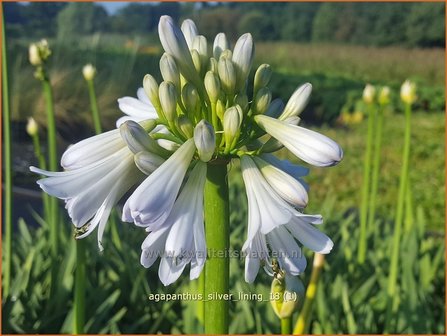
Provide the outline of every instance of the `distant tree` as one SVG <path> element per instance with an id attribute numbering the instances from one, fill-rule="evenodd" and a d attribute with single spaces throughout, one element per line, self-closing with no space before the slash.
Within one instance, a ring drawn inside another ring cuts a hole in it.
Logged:
<path id="1" fill-rule="evenodd" d="M 271 32 L 274 30 L 273 25 L 270 19 L 267 15 L 262 12 L 257 10 L 253 10 L 243 15 L 240 20 L 238 25 L 238 29 L 240 33 L 250 32 L 253 36 L 254 39 L 258 41 L 271 39 Z"/>
<path id="2" fill-rule="evenodd" d="M 67 6 L 67 2 L 31 2 L 24 6 L 23 13 L 26 23 L 25 29 L 28 37 L 52 37 L 56 35 L 57 31 L 57 17 L 60 11 L 61 11 Z"/>
<path id="3" fill-rule="evenodd" d="M 320 7 L 314 18 L 312 26 L 312 41 L 325 41 L 332 40 L 335 31 L 338 27 L 338 23 L 339 15 L 337 12 L 337 4 L 333 3 L 323 3 Z"/>
<path id="4" fill-rule="evenodd" d="M 239 21 L 241 17 L 241 12 L 235 9 L 231 9 L 225 6 L 219 6 L 219 7 L 206 10 L 199 13 L 197 22 L 196 23 L 201 34 L 205 35 L 207 38 L 212 39 L 220 32 L 225 32 L 227 38 L 234 41 L 239 35 L 238 26 Z"/>
<path id="5" fill-rule="evenodd" d="M 23 24 L 26 19 L 24 15 L 24 11 L 25 7 L 15 2 L 3 2 L 3 8 L 4 12 L 3 13 L 5 22 L 8 24 L 16 24 L 21 23 Z"/>
<path id="6" fill-rule="evenodd" d="M 280 37 L 282 40 L 306 42 L 311 40 L 312 34 L 312 24 L 315 16 L 321 4 L 319 3 L 299 3 L 291 2 L 285 7 L 280 26 Z"/>
<path id="7" fill-rule="evenodd" d="M 445 3 L 416 3 L 413 7 L 408 16 L 405 35 L 408 40 L 409 45 L 413 46 L 432 47 L 445 47 Z"/>
<path id="8" fill-rule="evenodd" d="M 57 21 L 58 25 L 58 38 L 63 39 L 69 38 L 92 33 L 98 31 L 104 30 L 106 27 L 108 15 L 104 8 L 91 2 L 78 2 L 76 3 L 70 3 L 59 13 Z"/>
<path id="9" fill-rule="evenodd" d="M 155 20 L 153 10 L 153 6 L 149 4 L 135 3 L 129 3 L 128 5 L 120 9 L 110 20 L 111 30 L 121 33 L 141 33 L 150 31 L 154 26 L 157 23 L 152 21 Z"/>

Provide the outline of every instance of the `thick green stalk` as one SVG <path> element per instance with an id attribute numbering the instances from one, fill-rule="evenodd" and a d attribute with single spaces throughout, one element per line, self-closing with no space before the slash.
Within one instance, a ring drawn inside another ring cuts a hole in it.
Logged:
<path id="1" fill-rule="evenodd" d="M 85 282 L 86 270 L 85 259 L 86 250 L 85 241 L 82 239 L 80 239 L 75 242 L 76 244 L 76 259 L 75 282 L 74 305 L 74 325 L 73 334 L 84 334 L 85 314 Z"/>
<path id="2" fill-rule="evenodd" d="M 383 112 L 381 108 L 378 111 L 375 125 L 374 150 L 372 171 L 372 175 L 371 192 L 370 199 L 368 216 L 367 227 L 370 231 L 374 227 L 374 223 L 376 207 L 377 195 L 379 179 L 380 165 L 381 150 L 382 138 Z"/>
<path id="3" fill-rule="evenodd" d="M 373 140 L 373 134 L 375 115 L 375 109 L 369 106 L 368 110 L 369 112 L 368 121 L 367 140 L 365 153 L 363 173 L 362 200 L 361 198 L 360 225 L 360 232 L 358 252 L 358 261 L 360 264 L 364 264 L 366 253 L 367 228 L 366 226 L 367 222 L 368 200 L 370 183 L 371 165 L 372 148 Z"/>
<path id="4" fill-rule="evenodd" d="M 407 170 L 406 190 L 405 205 L 405 231 L 408 232 L 412 229 L 414 221 L 413 204 L 413 198 L 410 180 L 409 173 Z"/>
<path id="5" fill-rule="evenodd" d="M 403 216 L 407 186 L 410 149 L 411 135 L 411 105 L 406 103 L 405 110 L 405 129 L 404 142 L 403 155 L 400 179 L 396 213 L 394 226 L 393 245 L 392 243 L 391 258 L 387 290 L 388 298 L 388 312 L 385 327 L 385 332 L 389 332 L 390 324 L 394 314 L 395 306 L 395 302 L 397 302 L 396 291 L 397 276 L 398 270 L 400 245 Z"/>
<path id="6" fill-rule="evenodd" d="M 207 169 L 207 177 L 205 185 L 204 208 L 205 206 L 205 224 L 206 240 L 208 252 L 208 258 L 205 265 L 204 312 L 204 316 L 205 334 L 227 334 L 229 323 L 229 303 L 228 299 L 229 289 L 229 260 L 228 256 L 229 246 L 229 203 L 227 173 L 227 164 L 226 163 L 215 164 L 209 163 Z"/>
<path id="7" fill-rule="evenodd" d="M 289 318 L 282 318 L 281 321 L 281 334 L 284 335 L 288 335 L 292 334 L 292 328 L 293 330 L 292 323 L 292 317 L 287 317 Z"/>
<path id="8" fill-rule="evenodd" d="M 52 88 L 49 79 L 45 78 L 42 82 L 43 86 L 44 95 L 46 103 L 48 138 L 48 146 L 49 164 L 48 166 L 50 171 L 58 171 L 57 143 L 56 140 L 56 128 L 54 110 Z M 51 196 L 50 201 L 51 216 L 50 227 L 50 233 L 51 251 L 53 256 L 57 256 L 58 246 L 58 229 L 59 211 L 57 198 Z"/>
<path id="9" fill-rule="evenodd" d="M 316 253 L 315 252 L 312 271 L 310 280 L 306 291 L 304 304 L 296 322 L 293 334 L 297 335 L 301 335 L 305 333 L 308 327 L 311 317 L 313 303 L 315 299 L 318 282 L 320 275 L 322 269 L 324 264 L 324 255 Z"/>
<path id="10" fill-rule="evenodd" d="M 2 18 L 2 77 L 3 123 L 3 139 L 4 181 L 5 184 L 4 189 L 4 204 L 5 246 L 4 263 L 3 293 L 3 297 L 8 297 L 10 290 L 11 268 L 11 255 L 12 233 L 12 187 L 11 154 L 11 148 L 10 117 L 8 81 L 7 54 L 5 38 L 5 27 L 3 17 Z"/>
<path id="11" fill-rule="evenodd" d="M 98 109 L 97 102 L 93 80 L 87 80 L 88 87 L 90 99 L 93 121 L 95 129 L 96 134 L 98 134 L 102 132 L 100 117 Z"/>

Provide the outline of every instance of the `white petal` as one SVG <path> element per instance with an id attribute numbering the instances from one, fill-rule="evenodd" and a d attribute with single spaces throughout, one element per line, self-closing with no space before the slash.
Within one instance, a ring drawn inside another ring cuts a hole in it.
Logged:
<path id="1" fill-rule="evenodd" d="M 337 143 L 325 136 L 316 132 L 304 128 L 299 126 L 291 125 L 263 115 L 256 115 L 255 120 L 259 126 L 272 136 L 278 140 L 295 155 L 310 164 L 317 166 L 333 166 L 340 162 L 343 156 L 343 152 L 341 148 Z"/>
<path id="2" fill-rule="evenodd" d="M 139 87 L 141 88 L 138 88 L 137 93 L 138 100 L 139 100 L 145 104 L 150 106 L 153 107 L 153 105 L 149 99 L 149 98 L 146 93 L 143 87 Z"/>
<path id="3" fill-rule="evenodd" d="M 146 117 L 138 117 L 124 116 L 117 119 L 116 123 L 116 127 L 119 128 L 123 123 L 127 121 L 131 121 L 140 122 L 147 119 Z"/>
<path id="4" fill-rule="evenodd" d="M 164 252 L 164 248 L 167 236 L 169 231 L 169 226 L 156 231 L 152 232 L 147 236 L 142 245 L 142 251 L 140 261 L 141 265 L 145 267 L 145 268 L 149 268 L 155 261 L 158 257 L 162 257 L 162 253 Z"/>
<path id="5" fill-rule="evenodd" d="M 83 140 L 69 147 L 62 156 L 61 161 L 61 166 L 68 170 L 78 169 L 93 163 L 98 163 L 116 152 L 126 146 L 121 137 L 118 128 Z"/>
<path id="6" fill-rule="evenodd" d="M 244 87 L 247 78 L 251 68 L 254 54 L 254 46 L 252 37 L 250 33 L 246 33 L 241 36 L 237 41 L 234 48 L 232 60 L 234 63 L 236 70 L 237 77 L 236 90 L 239 90 Z"/>
<path id="7" fill-rule="evenodd" d="M 230 48 L 229 43 L 224 33 L 220 33 L 216 35 L 213 46 L 213 54 L 215 59 L 218 60 L 222 52 Z"/>
<path id="8" fill-rule="evenodd" d="M 164 163 L 140 185 L 126 202 L 123 211 L 123 221 L 134 221 L 136 225 L 143 226 L 150 226 L 154 229 L 165 221 L 171 211 L 184 177 L 195 151 L 195 148 L 193 139 L 189 139 Z"/>
<path id="9" fill-rule="evenodd" d="M 287 160 L 281 160 L 272 154 L 261 154 L 261 158 L 290 175 L 297 179 L 301 177 L 306 176 L 309 174 L 309 169 L 305 167 L 298 165 L 294 164 Z"/>
<path id="10" fill-rule="evenodd" d="M 306 83 L 298 88 L 292 95 L 289 100 L 285 107 L 283 112 L 278 119 L 281 120 L 285 120 L 291 117 L 297 116 L 303 111 L 307 104 L 309 100 L 312 90 L 312 86 L 310 83 Z"/>
<path id="11" fill-rule="evenodd" d="M 297 212 L 281 198 L 277 194 L 265 180 L 256 165 L 250 157 L 244 154 L 241 159 L 242 174 L 247 192 L 247 197 L 253 197 L 256 201 L 249 200 L 249 207 L 255 207 L 256 205 L 260 215 L 260 231 L 265 234 L 269 232 L 278 226 L 286 223 L 290 221 L 292 214 Z"/>
<path id="12" fill-rule="evenodd" d="M 326 254 L 330 252 L 333 246 L 333 243 L 331 239 L 323 233 L 304 220 L 302 220 L 298 217 L 294 217 L 290 223 L 286 224 L 287 228 L 295 238 L 299 240 L 303 245 L 315 252 L 323 254 Z"/>
<path id="13" fill-rule="evenodd" d="M 280 267 L 288 273 L 293 275 L 297 275 L 301 273 L 305 270 L 307 263 L 305 257 L 304 257 L 300 248 L 290 233 L 286 230 L 284 226 L 281 226 L 272 231 L 267 235 L 267 239 L 271 246 L 272 252 L 276 253 Z"/>
<path id="14" fill-rule="evenodd" d="M 272 188 L 285 200 L 291 204 L 297 207 L 306 207 L 308 200 L 308 196 L 305 188 L 295 179 L 291 176 L 279 169 L 269 164 L 265 161 L 257 157 L 253 158 L 260 169 L 262 174 Z"/>
<path id="15" fill-rule="evenodd" d="M 175 263 L 173 258 L 169 258 L 166 257 L 162 258 L 160 263 L 158 275 L 162 283 L 166 286 L 170 285 L 178 279 L 182 273 L 186 265 L 186 263 L 182 263 L 178 264 Z"/>
<path id="16" fill-rule="evenodd" d="M 158 118 L 158 116 L 155 109 L 152 105 L 132 97 L 124 97 L 118 99 L 119 109 L 124 113 L 131 117 L 138 118 L 150 119 L 154 119 Z"/>

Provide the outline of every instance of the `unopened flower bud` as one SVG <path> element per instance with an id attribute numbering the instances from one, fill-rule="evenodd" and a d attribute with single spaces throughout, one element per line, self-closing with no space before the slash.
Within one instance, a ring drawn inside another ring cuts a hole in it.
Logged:
<path id="1" fill-rule="evenodd" d="M 279 98 L 275 98 L 270 104 L 265 114 L 266 115 L 276 119 L 280 116 L 284 109 L 284 105 L 283 101 Z"/>
<path id="2" fill-rule="evenodd" d="M 161 58 L 159 63 L 160 71 L 164 81 L 168 82 L 172 82 L 179 91 L 180 89 L 180 75 L 175 61 L 173 57 L 166 53 L 164 53 Z"/>
<path id="3" fill-rule="evenodd" d="M 223 51 L 229 49 L 229 44 L 225 34 L 224 33 L 220 33 L 216 35 L 213 46 L 213 54 L 215 58 L 215 59 L 219 59 Z"/>
<path id="4" fill-rule="evenodd" d="M 168 121 L 172 121 L 176 118 L 177 94 L 176 89 L 173 83 L 169 82 L 161 82 L 159 89 L 159 96 L 161 107 L 165 116 Z"/>
<path id="5" fill-rule="evenodd" d="M 285 318 L 291 317 L 293 313 L 303 301 L 304 294 L 305 290 L 303 285 L 301 281 L 297 276 L 293 276 L 286 274 L 280 278 L 274 278 L 272 282 L 271 291 L 271 298 L 270 302 L 275 313 L 280 319 Z"/>
<path id="6" fill-rule="evenodd" d="M 216 103 L 216 113 L 220 120 L 223 120 L 223 118 L 225 111 L 225 104 L 219 99 Z"/>
<path id="7" fill-rule="evenodd" d="M 246 94 L 245 94 L 240 93 L 235 96 L 234 103 L 240 106 L 242 110 L 243 111 L 247 111 L 249 102 L 248 103 L 248 98 Z"/>
<path id="8" fill-rule="evenodd" d="M 254 46 L 252 37 L 250 33 L 246 33 L 239 38 L 234 48 L 233 55 L 232 59 L 234 63 L 236 71 L 236 86 L 235 88 L 238 93 L 244 87 L 251 68 L 254 54 Z"/>
<path id="9" fill-rule="evenodd" d="M 243 113 L 241 107 L 238 105 L 231 107 L 225 111 L 223 118 L 223 127 L 224 133 L 225 141 L 229 146 L 233 142 L 234 138 L 238 137 L 243 118 Z"/>
<path id="10" fill-rule="evenodd" d="M 38 125 L 34 118 L 30 117 L 29 116 L 28 121 L 26 126 L 26 130 L 29 136 L 30 135 L 32 137 L 36 135 L 38 132 Z"/>
<path id="11" fill-rule="evenodd" d="M 154 77 L 148 74 L 147 73 L 144 77 L 143 82 L 143 87 L 146 94 L 151 102 L 155 105 L 159 105 L 159 87 L 157 82 L 154 78 Z"/>
<path id="12" fill-rule="evenodd" d="M 233 94 L 234 92 L 235 87 L 236 83 L 236 75 L 234 66 L 232 61 L 229 59 L 225 57 L 221 57 L 219 60 L 218 65 L 218 72 L 221 83 L 222 88 L 225 93 L 229 95 Z"/>
<path id="13" fill-rule="evenodd" d="M 188 19 L 184 20 L 181 26 L 181 30 L 183 33 L 189 49 L 193 49 L 193 43 L 194 37 L 198 35 L 198 30 L 195 24 L 192 20 Z"/>
<path id="14" fill-rule="evenodd" d="M 209 71 L 214 72 L 212 73 L 218 74 L 218 63 L 216 59 L 212 57 L 209 60 Z"/>
<path id="15" fill-rule="evenodd" d="M 165 160 L 156 154 L 144 151 L 143 151 L 136 153 L 134 156 L 134 160 L 135 164 L 139 169 L 141 171 L 145 174 L 148 175 L 152 174 L 157 168 L 165 162 Z"/>
<path id="16" fill-rule="evenodd" d="M 258 90 L 262 88 L 267 86 L 270 80 L 272 73 L 272 71 L 270 65 L 266 64 L 261 64 L 263 65 L 259 66 L 255 74 L 254 81 L 254 92 L 258 92 Z"/>
<path id="17" fill-rule="evenodd" d="M 194 133 L 194 128 L 192 123 L 189 118 L 185 115 L 183 115 L 179 117 L 178 122 L 177 122 L 180 129 L 187 138 L 192 138 Z"/>
<path id="18" fill-rule="evenodd" d="M 292 116 L 298 116 L 304 109 L 308 102 L 312 90 L 312 86 L 310 83 L 306 83 L 298 88 L 292 95 L 286 105 L 283 112 L 278 119 L 280 120 L 284 120 Z"/>
<path id="19" fill-rule="evenodd" d="M 416 100 L 416 84 L 409 80 L 407 80 L 402 84 L 400 92 L 401 99 L 404 103 L 412 105 Z"/>
<path id="20" fill-rule="evenodd" d="M 119 126 L 121 136 L 127 145 L 130 150 L 135 154 L 142 151 L 153 151 L 156 141 L 151 138 L 148 134 L 146 130 L 141 125 L 134 121 L 128 120 Z"/>
<path id="21" fill-rule="evenodd" d="M 200 78 L 196 70 L 191 56 L 190 49 L 182 32 L 175 24 L 171 17 L 165 15 L 160 18 L 158 29 L 161 44 L 166 52 L 174 58 L 180 71 L 187 80 L 190 81 L 196 85 L 200 85 Z"/>
<path id="22" fill-rule="evenodd" d="M 29 60 L 32 65 L 37 66 L 42 65 L 48 58 L 51 54 L 51 51 L 48 44 L 47 40 L 43 39 L 41 41 L 34 43 L 32 43 L 29 47 Z"/>
<path id="23" fill-rule="evenodd" d="M 367 84 L 364 89 L 362 97 L 364 102 L 367 104 L 371 104 L 374 102 L 376 91 L 375 87 L 369 84 Z"/>
<path id="24" fill-rule="evenodd" d="M 192 58 L 194 65 L 194 66 L 197 72 L 200 73 L 202 65 L 202 60 L 197 50 L 193 49 L 192 48 L 191 53 Z"/>
<path id="25" fill-rule="evenodd" d="M 220 92 L 220 81 L 218 77 L 214 72 L 210 71 L 208 71 L 205 76 L 204 82 L 205 84 L 205 88 L 207 92 L 209 98 L 212 103 L 216 102 L 219 96 Z"/>
<path id="26" fill-rule="evenodd" d="M 379 93 L 378 100 L 379 104 L 383 106 L 386 105 L 388 105 L 390 102 L 390 88 L 387 86 L 385 86 L 381 88 Z"/>
<path id="27" fill-rule="evenodd" d="M 214 128 L 207 121 L 203 119 L 196 126 L 194 130 L 194 140 L 200 159 L 204 162 L 208 162 L 212 157 L 214 153 L 216 144 L 215 143 L 215 135 Z"/>
<path id="28" fill-rule="evenodd" d="M 266 87 L 262 87 L 258 92 L 254 100 L 253 106 L 254 114 L 262 114 L 266 112 L 270 104 L 272 96 L 270 89 Z"/>
<path id="29" fill-rule="evenodd" d="M 199 99 L 198 93 L 195 87 L 190 83 L 186 83 L 183 87 L 181 95 L 182 95 L 182 100 L 185 107 L 188 112 L 189 113 L 193 113 L 195 112 L 198 105 Z"/>
<path id="30" fill-rule="evenodd" d="M 223 50 L 219 58 L 219 60 L 222 58 L 227 58 L 231 60 L 233 56 L 233 54 L 231 50 L 227 49 L 226 49 L 224 50 Z"/>
<path id="31" fill-rule="evenodd" d="M 89 81 L 93 80 L 96 74 L 96 68 L 91 64 L 87 64 L 83 67 L 82 72 L 85 80 Z"/>
<path id="32" fill-rule="evenodd" d="M 208 48 L 207 41 L 205 37 L 201 35 L 199 35 L 194 37 L 193 44 L 193 49 L 197 50 L 198 53 L 200 57 L 200 62 L 203 67 L 206 66 L 209 58 L 208 53 Z"/>

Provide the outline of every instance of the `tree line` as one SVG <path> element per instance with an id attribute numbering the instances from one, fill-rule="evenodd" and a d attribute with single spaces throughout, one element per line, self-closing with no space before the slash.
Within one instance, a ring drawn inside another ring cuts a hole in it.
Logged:
<path id="1" fill-rule="evenodd" d="M 24 5 L 12 2 L 3 3 L 6 23 L 9 34 L 36 38 L 41 37 L 73 36 L 86 35 L 98 32 L 128 34 L 155 34 L 159 17 L 167 13 L 178 20 L 188 17 L 195 20 L 203 34 L 210 38 L 220 31 L 226 31 L 231 39 L 244 32 L 250 31 L 256 40 L 274 41 L 322 42 L 385 46 L 392 45 L 402 45 L 412 47 L 443 47 L 445 43 L 445 3 L 367 3 L 300 3 L 296 2 L 254 3 L 176 3 L 172 2 L 146 3 L 130 3 L 110 16 L 102 6 L 96 3 L 32 2 Z"/>

